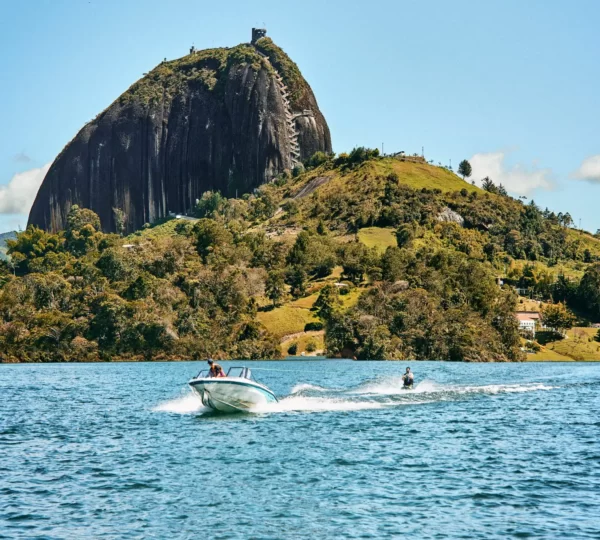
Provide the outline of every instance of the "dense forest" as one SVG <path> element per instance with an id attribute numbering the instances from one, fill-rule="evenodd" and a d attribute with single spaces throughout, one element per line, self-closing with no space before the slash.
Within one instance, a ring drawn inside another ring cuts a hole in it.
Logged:
<path id="1" fill-rule="evenodd" d="M 228 199 L 207 191 L 197 203 L 193 217 L 152 224 L 128 237 L 100 232 L 99 217 L 89 210 L 72 206 L 66 229 L 54 235 L 32 226 L 7 243 L 10 260 L 0 262 L 0 361 L 88 361 L 125 359 L 276 358 L 282 355 L 280 340 L 261 320 L 260 314 L 301 299 L 314 298 L 310 306 L 315 319 L 302 330 L 324 331 L 325 354 L 370 359 L 438 359 L 474 361 L 516 361 L 524 358 L 516 318 L 518 287 L 548 302 L 563 302 L 584 322 L 600 319 L 600 242 L 591 235 L 573 230 L 571 217 L 538 208 L 535 203 L 514 199 L 488 178 L 479 189 L 448 171 L 413 158 L 379 156 L 377 151 L 361 148 L 336 156 L 317 153 L 305 165 L 240 199 Z M 393 232 L 394 244 L 381 249 L 361 241 L 361 232 L 368 227 Z"/>

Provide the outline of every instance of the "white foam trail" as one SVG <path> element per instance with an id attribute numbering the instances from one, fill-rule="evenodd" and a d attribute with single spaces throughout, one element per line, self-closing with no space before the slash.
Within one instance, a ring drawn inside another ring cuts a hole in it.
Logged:
<path id="1" fill-rule="evenodd" d="M 336 411 L 355 411 L 371 409 L 381 409 L 395 405 L 391 403 L 386 403 L 362 401 L 355 401 L 321 398 L 310 397 L 290 396 L 279 401 L 280 402 L 267 404 L 252 409 L 252 412 L 261 413 L 294 412 L 313 412 Z"/>
<path id="2" fill-rule="evenodd" d="M 153 408 L 153 412 L 169 412 L 181 414 L 188 414 L 207 411 L 208 409 L 202 405 L 201 400 L 194 393 L 190 393 L 183 396 L 162 403 Z"/>
<path id="3" fill-rule="evenodd" d="M 495 394 L 498 393 L 514 393 L 554 389 L 558 387 L 541 384 L 534 384 L 520 385 L 491 385 L 479 387 L 466 387 L 465 391 L 478 391 Z"/>
<path id="4" fill-rule="evenodd" d="M 403 387 L 403 380 L 399 377 L 394 377 L 381 381 L 374 381 L 366 383 L 360 387 L 349 392 L 350 394 L 365 395 L 393 395 L 404 394 L 407 392 Z M 413 393 L 421 393 L 438 392 L 443 391 L 443 388 L 433 382 L 425 379 L 424 381 L 417 383 L 411 391 Z"/>

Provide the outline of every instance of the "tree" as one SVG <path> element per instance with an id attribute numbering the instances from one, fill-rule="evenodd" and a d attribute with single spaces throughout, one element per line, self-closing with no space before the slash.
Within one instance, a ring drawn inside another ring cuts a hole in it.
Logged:
<path id="1" fill-rule="evenodd" d="M 232 243 L 233 237 L 231 233 L 221 224 L 212 219 L 204 218 L 197 221 L 192 230 L 196 240 L 196 247 L 199 254 L 205 262 L 208 256 L 216 249 Z"/>
<path id="2" fill-rule="evenodd" d="M 89 209 L 81 208 L 77 205 L 73 205 L 70 210 L 67 217 L 67 226 L 65 232 L 65 246 L 68 251 L 77 256 L 84 255 L 96 249 L 98 241 L 102 235 L 96 234 L 101 231 L 101 225 L 100 220 L 97 214 Z"/>
<path id="3" fill-rule="evenodd" d="M 396 247 L 389 247 L 384 254 L 381 261 L 382 271 L 382 278 L 387 281 L 394 282 L 405 277 L 406 273 L 408 255 L 400 249 Z"/>
<path id="4" fill-rule="evenodd" d="M 221 211 L 226 199 L 217 191 L 208 191 L 203 193 L 202 197 L 197 202 L 194 212 L 195 215 L 200 218 L 213 218 Z"/>
<path id="5" fill-rule="evenodd" d="M 357 286 L 363 279 L 364 274 L 374 265 L 374 254 L 363 244 L 359 242 L 353 242 L 345 245 L 342 250 L 341 262 L 343 269 L 343 275 Z"/>
<path id="6" fill-rule="evenodd" d="M 307 274 L 301 266 L 294 266 L 287 270 L 285 278 L 286 283 L 291 286 L 291 294 L 294 298 L 298 298 L 304 295 L 306 291 L 306 286 Z"/>
<path id="7" fill-rule="evenodd" d="M 285 295 L 286 290 L 285 285 L 284 276 L 282 272 L 277 270 L 269 272 L 266 282 L 265 287 L 265 291 L 268 298 L 272 301 L 275 307 Z"/>
<path id="8" fill-rule="evenodd" d="M 553 329 L 557 332 L 562 335 L 574 325 L 576 318 L 572 313 L 568 311 L 564 304 L 560 303 L 556 304 L 552 304 L 545 306 L 542 310 L 542 319 L 545 326 Z"/>
<path id="9" fill-rule="evenodd" d="M 123 297 L 132 300 L 139 300 L 145 298 L 150 295 L 151 289 L 151 285 L 150 280 L 146 277 L 142 275 L 137 277 L 127 288 L 123 293 Z"/>
<path id="10" fill-rule="evenodd" d="M 581 280 L 577 289 L 577 296 L 582 307 L 588 311 L 588 313 L 597 319 L 600 318 L 600 263 L 594 263 L 587 267 L 584 275 Z"/>
<path id="11" fill-rule="evenodd" d="M 572 217 L 567 211 L 562 217 L 562 225 L 566 228 L 568 228 L 572 226 L 574 222 L 573 221 Z"/>
<path id="12" fill-rule="evenodd" d="M 324 321 L 329 320 L 340 306 L 340 302 L 337 287 L 334 285 L 326 285 L 320 292 L 318 297 L 313 306 L 317 311 L 318 316 Z"/>
<path id="13" fill-rule="evenodd" d="M 464 181 L 465 180 L 471 176 L 472 172 L 472 167 L 468 160 L 462 160 L 459 164 L 458 170 L 458 174 L 462 176 Z"/>
<path id="14" fill-rule="evenodd" d="M 305 165 L 308 167 L 315 168 L 328 162 L 332 162 L 333 155 L 321 151 L 317 151 L 306 161 Z"/>
<path id="15" fill-rule="evenodd" d="M 89 333 L 89 338 L 97 340 L 100 347 L 108 350 L 117 348 L 119 341 L 128 322 L 131 318 L 131 311 L 126 301 L 115 295 L 107 294 L 100 296 L 93 301 L 91 307 L 91 311 L 93 316 L 90 322 Z"/>
<path id="16" fill-rule="evenodd" d="M 293 178 L 297 178 L 298 176 L 304 172 L 304 166 L 301 164 L 297 164 L 292 170 L 292 176 Z"/>
<path id="17" fill-rule="evenodd" d="M 287 264 L 302 266 L 307 273 L 321 277 L 329 275 L 337 263 L 337 259 L 333 242 L 326 236 L 315 235 L 303 230 L 297 237 L 295 242 L 287 257 Z"/>
<path id="18" fill-rule="evenodd" d="M 33 260 L 43 257 L 50 253 L 57 253 L 63 251 L 63 237 L 56 234 L 48 233 L 31 224 L 25 231 L 19 233 L 16 239 L 7 241 L 8 253 L 11 257 L 15 272 L 20 272 L 25 273 L 30 270 L 30 266 Z"/>
<path id="19" fill-rule="evenodd" d="M 409 247 L 413 239 L 414 235 L 413 229 L 408 225 L 402 225 L 396 232 L 396 238 L 398 247 Z"/>
<path id="20" fill-rule="evenodd" d="M 155 353 L 166 350 L 170 346 L 173 341 L 173 337 L 166 328 L 165 324 L 159 321 L 151 321 L 147 322 L 141 322 L 127 326 L 123 334 L 122 343 L 124 350 L 136 353 L 142 353 L 146 361 L 151 361 Z"/>
<path id="21" fill-rule="evenodd" d="M 482 188 L 486 191 L 492 193 L 497 193 L 498 189 L 494 183 L 489 177 L 490 176 L 487 176 L 482 179 Z"/>
<path id="22" fill-rule="evenodd" d="M 100 220 L 97 214 L 91 210 L 85 208 L 81 208 L 75 204 L 71 206 L 71 207 L 67 217 L 67 232 L 72 231 L 78 231 L 87 225 L 91 225 L 95 231 L 101 231 L 101 225 Z"/>
<path id="23" fill-rule="evenodd" d="M 127 226 L 127 216 L 124 211 L 119 208 L 113 207 L 113 216 L 116 230 L 118 234 L 123 235 L 125 234 Z"/>
<path id="24" fill-rule="evenodd" d="M 98 260 L 96 265 L 105 277 L 112 281 L 120 281 L 125 279 L 130 273 L 129 259 L 125 253 L 117 248 L 111 248 L 104 251 Z"/>

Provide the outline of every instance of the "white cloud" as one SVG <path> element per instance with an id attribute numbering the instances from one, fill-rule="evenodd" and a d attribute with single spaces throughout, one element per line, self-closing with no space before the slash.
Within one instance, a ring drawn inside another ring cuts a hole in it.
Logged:
<path id="1" fill-rule="evenodd" d="M 15 174 L 6 185 L 0 185 L 0 214 L 28 214 L 40 186 L 51 164 L 49 163 L 42 167 Z"/>
<path id="2" fill-rule="evenodd" d="M 476 153 L 469 161 L 472 167 L 472 177 L 480 186 L 481 180 L 488 175 L 496 185 L 501 184 L 510 192 L 520 195 L 528 195 L 533 191 L 537 189 L 552 189 L 551 173 L 551 169 L 539 169 L 533 164 L 529 167 L 519 164 L 509 167 L 505 163 L 506 154 L 504 152 Z"/>
<path id="3" fill-rule="evenodd" d="M 586 180 L 592 182 L 600 182 L 600 154 L 598 155 L 590 156 L 584 160 L 579 168 L 573 175 L 576 178 Z"/>

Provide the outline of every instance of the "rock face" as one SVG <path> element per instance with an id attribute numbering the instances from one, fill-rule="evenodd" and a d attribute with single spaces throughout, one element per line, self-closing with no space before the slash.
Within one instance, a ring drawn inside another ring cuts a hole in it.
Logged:
<path id="1" fill-rule="evenodd" d="M 447 207 L 445 207 L 436 217 L 437 221 L 442 222 L 451 222 L 456 223 L 462 227 L 464 224 L 464 219 L 461 215 Z"/>
<path id="2" fill-rule="evenodd" d="M 243 44 L 233 48 L 194 51 L 181 59 L 162 63 L 132 86 L 111 105 L 83 128 L 54 161 L 41 186 L 29 215 L 29 223 L 54 232 L 65 227 L 67 213 L 73 203 L 91 209 L 99 215 L 104 231 L 130 232 L 171 213 L 188 213 L 204 191 L 217 190 L 230 197 L 250 191 L 319 151 L 332 152 L 329 129 L 309 86 L 289 57 L 268 38 L 263 37 L 252 44 Z"/>

